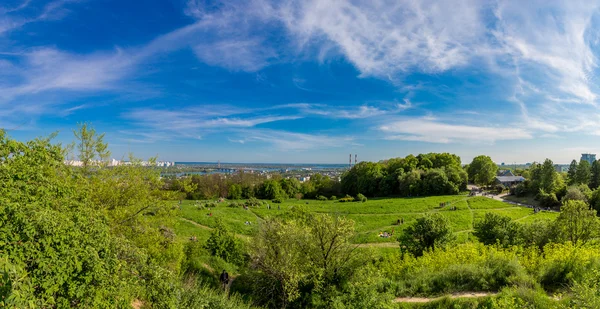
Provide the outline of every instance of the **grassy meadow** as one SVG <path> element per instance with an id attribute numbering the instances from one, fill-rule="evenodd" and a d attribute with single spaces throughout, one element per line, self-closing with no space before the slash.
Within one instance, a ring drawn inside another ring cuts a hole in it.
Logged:
<path id="1" fill-rule="evenodd" d="M 392 198 L 372 199 L 366 202 L 354 202 L 344 203 L 337 201 L 300 200 L 290 199 L 280 204 L 264 200 L 262 205 L 246 210 L 240 206 L 236 207 L 229 207 L 231 201 L 216 203 L 217 207 L 204 206 L 215 201 L 194 201 L 186 200 L 182 201 L 180 213 L 180 221 L 176 229 L 177 233 L 184 241 L 195 235 L 200 242 L 208 238 L 210 231 L 216 224 L 216 219 L 220 219 L 234 232 L 242 238 L 246 238 L 256 232 L 259 225 L 264 218 L 283 214 L 293 207 L 302 207 L 313 212 L 337 214 L 344 216 L 354 221 L 357 235 L 353 242 L 358 244 L 378 246 L 383 246 L 379 243 L 389 243 L 389 246 L 395 245 L 398 234 L 407 226 L 424 214 L 438 212 L 448 218 L 452 228 L 456 235 L 459 242 L 466 242 L 471 236 L 474 222 L 482 219 L 486 212 L 493 212 L 508 216 L 516 221 L 527 223 L 539 218 L 548 219 L 555 219 L 559 213 L 543 211 L 535 215 L 532 209 L 518 206 L 485 197 L 470 197 L 462 195 L 422 197 L 408 198 Z M 393 235 L 387 238 L 379 237 L 379 232 L 386 232 Z M 440 207 L 440 203 L 449 203 L 444 207 Z M 404 224 L 397 224 L 399 219 Z"/>

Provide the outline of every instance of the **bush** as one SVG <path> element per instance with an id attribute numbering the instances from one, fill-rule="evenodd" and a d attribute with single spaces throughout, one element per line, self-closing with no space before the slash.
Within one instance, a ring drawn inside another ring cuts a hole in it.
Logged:
<path id="1" fill-rule="evenodd" d="M 532 246 L 536 247 L 540 250 L 543 250 L 544 246 L 551 242 L 552 240 L 556 239 L 556 233 L 555 226 L 551 220 L 538 219 L 531 223 L 522 225 L 521 232 L 521 238 L 523 239 L 523 243 L 527 246 Z"/>
<path id="2" fill-rule="evenodd" d="M 353 202 L 354 200 L 354 198 L 352 197 L 345 197 L 340 199 L 339 198 L 339 202 Z"/>
<path id="3" fill-rule="evenodd" d="M 356 199 L 356 200 L 361 202 L 365 202 L 367 201 L 367 197 L 360 193 L 358 193 Z"/>
<path id="4" fill-rule="evenodd" d="M 273 199 L 272 202 L 275 203 L 283 203 L 284 201 L 284 199 L 280 198 L 275 198 L 277 199 Z"/>
<path id="5" fill-rule="evenodd" d="M 333 201 L 338 199 L 337 198 L 335 195 L 334 195 L 333 195 L 328 199 Z"/>
<path id="6" fill-rule="evenodd" d="M 216 228 L 212 230 L 209 238 L 204 245 L 204 248 L 208 250 L 211 255 L 219 257 L 228 262 L 239 264 L 243 262 L 243 253 L 240 242 L 236 239 L 234 234 L 229 231 L 220 219 L 216 219 Z"/>
<path id="7" fill-rule="evenodd" d="M 540 204 L 540 206 L 545 207 L 557 207 L 561 205 L 561 203 L 559 202 L 555 193 L 546 193 L 545 191 L 541 190 L 540 190 L 538 194 L 536 196 L 536 200 L 538 200 Z"/>
<path id="8" fill-rule="evenodd" d="M 249 198 L 246 202 L 246 205 L 251 206 L 257 206 L 261 205 L 261 201 L 254 197 Z"/>
<path id="9" fill-rule="evenodd" d="M 326 201 L 327 199 L 325 196 L 321 195 L 320 195 L 316 197 L 316 199 L 322 201 Z"/>
<path id="10" fill-rule="evenodd" d="M 416 256 L 421 256 L 425 250 L 433 250 L 450 242 L 455 238 L 451 230 L 448 219 L 437 213 L 429 214 L 417 219 L 414 223 L 403 230 L 403 234 L 397 239 L 400 243 L 402 251 L 410 253 Z"/>
<path id="11" fill-rule="evenodd" d="M 544 289 L 552 291 L 570 286 L 575 282 L 581 282 L 589 272 L 595 269 L 600 269 L 600 251 L 595 246 L 580 246 L 569 243 L 563 244 L 550 244 L 544 248 L 544 258 L 537 267 L 539 272 L 539 280 Z"/>
<path id="12" fill-rule="evenodd" d="M 521 197 L 525 196 L 529 193 L 529 189 L 527 185 L 527 182 L 523 182 L 521 183 L 520 183 L 511 189 L 511 194 L 513 194 L 517 196 L 517 197 Z"/>
<path id="13" fill-rule="evenodd" d="M 510 217 L 489 212 L 485 214 L 484 219 L 474 224 L 474 231 L 473 235 L 477 237 L 481 242 L 487 245 L 495 244 L 497 242 L 504 246 L 516 245 L 521 243 L 521 226 L 517 223 L 512 221 Z"/>
<path id="14" fill-rule="evenodd" d="M 518 249 L 505 249 L 494 246 L 486 246 L 480 243 L 469 243 L 461 245 L 449 247 L 445 250 L 427 251 L 419 258 L 408 255 L 394 257 L 390 260 L 384 260 L 380 266 L 383 270 L 387 270 L 388 275 L 404 284 L 397 287 L 396 295 L 437 295 L 447 293 L 470 291 L 498 291 L 504 287 L 513 285 L 531 287 L 536 285 L 526 271 L 519 263 Z"/>

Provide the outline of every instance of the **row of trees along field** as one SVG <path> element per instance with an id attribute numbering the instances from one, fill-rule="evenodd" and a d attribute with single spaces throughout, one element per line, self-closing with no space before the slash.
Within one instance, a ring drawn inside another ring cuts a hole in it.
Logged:
<path id="1" fill-rule="evenodd" d="M 274 175 L 270 180 L 263 176 L 245 173 L 239 173 L 227 177 L 217 174 L 200 176 L 196 175 L 181 179 L 168 179 L 167 188 L 186 193 L 187 199 L 203 199 L 225 197 L 232 199 L 245 199 L 253 197 L 264 199 L 307 198 L 324 197 L 328 198 L 346 195 L 355 196 L 361 194 L 369 197 L 378 196 L 412 196 L 451 195 L 466 190 L 468 175 L 461 165 L 460 158 L 454 154 L 444 153 L 429 153 L 416 156 L 410 155 L 404 158 L 395 158 L 380 162 L 361 162 L 355 165 L 341 176 L 341 181 L 319 174 L 312 175 L 309 181 L 301 183 L 296 178 L 283 178 L 279 175 Z"/>

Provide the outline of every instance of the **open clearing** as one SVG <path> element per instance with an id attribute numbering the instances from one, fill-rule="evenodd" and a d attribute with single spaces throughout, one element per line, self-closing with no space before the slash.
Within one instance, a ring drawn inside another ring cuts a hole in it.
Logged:
<path id="1" fill-rule="evenodd" d="M 211 228 L 215 227 L 217 218 L 223 221 L 232 231 L 241 236 L 251 236 L 257 231 L 261 221 L 268 217 L 281 215 L 295 207 L 302 207 L 310 211 L 321 213 L 339 214 L 355 221 L 355 229 L 357 234 L 353 242 L 364 247 L 376 247 L 389 248 L 397 246 L 396 239 L 399 233 L 407 226 L 423 215 L 437 212 L 448 218 L 459 242 L 467 241 L 471 236 L 474 222 L 482 219 L 487 212 L 493 212 L 507 216 L 516 221 L 523 223 L 531 222 L 537 219 L 556 219 L 557 213 L 543 211 L 537 214 L 533 214 L 533 209 L 514 205 L 485 197 L 470 197 L 463 195 L 449 196 L 420 197 L 410 198 L 390 198 L 372 199 L 364 203 L 358 202 L 342 203 L 338 201 L 298 200 L 292 198 L 280 204 L 268 201 L 257 207 L 250 207 L 247 211 L 241 207 L 228 207 L 230 201 L 221 202 L 210 208 L 197 206 L 207 202 L 183 201 L 181 206 L 180 217 L 184 219 L 177 228 L 177 234 L 183 237 L 197 236 L 199 240 L 207 238 Z M 378 236 L 381 231 L 393 235 L 386 238 Z M 447 203 L 446 207 L 440 207 L 440 203 Z"/>

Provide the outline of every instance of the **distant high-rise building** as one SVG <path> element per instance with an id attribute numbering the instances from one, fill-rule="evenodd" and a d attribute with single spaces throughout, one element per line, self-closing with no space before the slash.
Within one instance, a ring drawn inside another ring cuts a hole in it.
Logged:
<path id="1" fill-rule="evenodd" d="M 593 154 L 585 153 L 581 155 L 581 158 L 582 162 L 584 160 L 589 162 L 591 166 L 591 164 L 595 161 L 596 161 L 596 154 Z"/>

